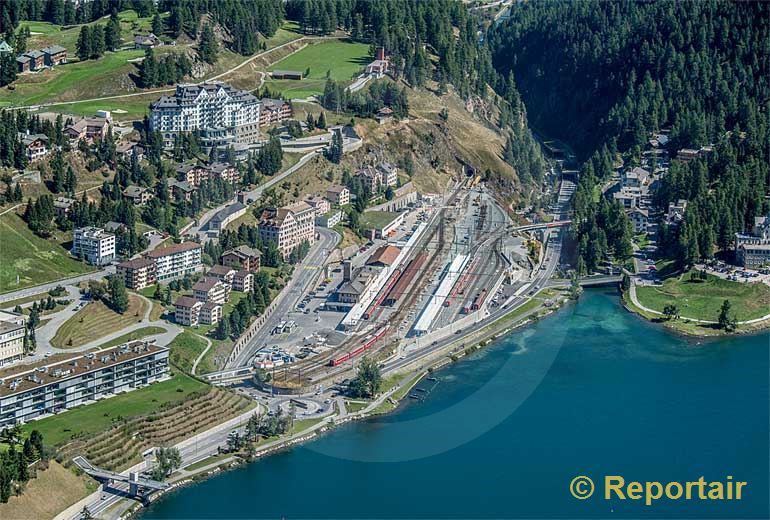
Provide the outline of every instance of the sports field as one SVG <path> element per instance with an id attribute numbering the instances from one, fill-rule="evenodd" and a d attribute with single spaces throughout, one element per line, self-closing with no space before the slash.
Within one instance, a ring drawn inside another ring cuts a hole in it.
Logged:
<path id="1" fill-rule="evenodd" d="M 272 89 L 279 89 L 288 99 L 305 98 L 311 95 L 323 93 L 328 71 L 329 78 L 339 81 L 351 81 L 371 60 L 369 53 L 369 45 L 338 40 L 331 40 L 319 43 L 311 44 L 272 65 L 269 70 L 292 70 L 304 73 L 309 69 L 309 73 L 302 81 L 282 80 L 268 80 L 267 85 Z"/>
<path id="2" fill-rule="evenodd" d="M 19 216 L 12 212 L 0 217 L 0 293 L 13 291 L 27 287 L 91 272 L 91 267 L 70 257 L 66 250 L 56 243 L 34 235 Z M 17 284 L 17 274 L 19 279 Z"/>

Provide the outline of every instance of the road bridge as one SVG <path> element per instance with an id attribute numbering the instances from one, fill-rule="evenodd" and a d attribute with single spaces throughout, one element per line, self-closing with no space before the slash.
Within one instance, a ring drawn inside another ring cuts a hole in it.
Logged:
<path id="1" fill-rule="evenodd" d="M 558 220 L 558 221 L 538 223 L 536 224 L 531 224 L 520 226 L 509 226 L 507 231 L 513 231 L 517 232 L 530 231 L 540 229 L 545 229 L 556 228 L 570 225 L 572 220 Z"/>
<path id="2" fill-rule="evenodd" d="M 91 464 L 84 456 L 78 456 L 73 459 L 74 463 L 86 473 L 95 479 L 108 482 L 121 482 L 129 484 L 129 494 L 133 496 L 142 496 L 144 491 L 150 490 L 151 491 L 164 490 L 169 488 L 170 484 L 143 477 L 137 472 L 132 472 L 128 475 L 125 475 L 96 467 Z"/>
<path id="3" fill-rule="evenodd" d="M 580 287 L 586 287 L 609 286 L 615 285 L 622 281 L 622 275 L 595 275 L 593 276 L 586 276 L 579 279 Z M 553 279 L 547 284 L 553 287 L 565 287 L 571 285 L 571 280 L 565 279 Z"/>

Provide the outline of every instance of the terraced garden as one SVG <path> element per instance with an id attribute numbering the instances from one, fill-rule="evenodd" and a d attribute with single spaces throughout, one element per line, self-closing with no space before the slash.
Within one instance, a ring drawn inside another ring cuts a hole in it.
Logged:
<path id="1" fill-rule="evenodd" d="M 110 429 L 87 439 L 74 441 L 64 446 L 56 457 L 64 462 L 79 454 L 85 455 L 94 465 L 113 470 L 121 470 L 141 461 L 142 453 L 151 447 L 164 446 L 171 446 L 185 439 L 243 413 L 256 406 L 253 401 L 223 389 L 215 387 L 208 387 L 208 391 L 198 392 L 182 403 L 166 407 L 152 414 L 116 422 Z"/>

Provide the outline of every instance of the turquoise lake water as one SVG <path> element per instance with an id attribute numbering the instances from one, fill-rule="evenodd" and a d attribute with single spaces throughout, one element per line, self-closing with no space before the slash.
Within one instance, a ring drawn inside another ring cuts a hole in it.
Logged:
<path id="1" fill-rule="evenodd" d="M 576 303 L 435 374 L 438 380 L 420 382 L 422 400 L 409 399 L 398 411 L 386 417 L 348 424 L 313 441 L 165 496 L 142 515 L 143 519 L 204 518 L 769 518 L 770 419 L 769 414 L 770 334 L 714 340 L 694 340 L 677 337 L 622 310 L 615 291 L 591 290 Z M 603 475 L 621 475 L 628 481 L 693 481 L 704 475 L 706 481 L 733 479 L 748 482 L 741 501 L 658 500 L 648 507 L 641 501 L 604 499 Z M 570 480 L 579 475 L 589 476 L 596 484 L 596 494 L 585 500 L 576 500 L 569 492 Z"/>

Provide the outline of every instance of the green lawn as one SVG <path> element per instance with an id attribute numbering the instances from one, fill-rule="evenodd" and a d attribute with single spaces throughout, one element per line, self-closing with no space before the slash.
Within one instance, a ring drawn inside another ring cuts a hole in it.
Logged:
<path id="1" fill-rule="evenodd" d="M 365 212 L 361 214 L 359 223 L 362 228 L 369 229 L 380 229 L 391 223 L 398 215 L 398 213 L 381 211 L 371 211 L 369 212 Z"/>
<path id="2" fill-rule="evenodd" d="M 156 383 L 144 388 L 116 396 L 91 404 L 83 406 L 46 418 L 28 423 L 23 428 L 27 432 L 37 429 L 42 433 L 46 444 L 53 446 L 61 444 L 77 436 L 97 433 L 106 429 L 119 417 L 128 418 L 151 413 L 159 409 L 162 405 L 183 400 L 193 392 L 204 390 L 209 386 L 184 374 L 178 373 L 168 380 Z"/>
<path id="3" fill-rule="evenodd" d="M 132 50 L 109 52 L 99 59 L 65 64 L 36 74 L 22 75 L 13 84 L 14 90 L 0 89 L 0 104 L 15 106 L 22 106 L 54 101 L 68 101 L 82 97 L 96 97 L 103 93 L 103 85 L 113 89 L 115 82 L 120 80 L 120 77 L 136 70 L 135 65 L 127 61 L 144 56 L 143 50 Z"/>
<path id="4" fill-rule="evenodd" d="M 207 345 L 206 341 L 202 338 L 189 331 L 184 331 L 175 338 L 168 346 L 171 350 L 170 359 L 173 364 L 186 372 L 190 372 L 194 362 Z"/>
<path id="5" fill-rule="evenodd" d="M 290 55 L 272 65 L 269 70 L 295 70 L 304 73 L 310 67 L 310 74 L 300 81 L 282 80 L 269 80 L 266 84 L 272 89 L 280 90 L 284 96 L 290 99 L 303 98 L 322 93 L 326 82 L 327 72 L 332 79 L 339 81 L 351 81 L 371 60 L 368 44 L 355 43 L 344 41 L 334 40 L 311 44 L 297 52 Z"/>
<path id="6" fill-rule="evenodd" d="M 345 408 L 348 413 L 354 413 L 358 412 L 362 410 L 372 403 L 369 401 L 345 401 Z"/>
<path id="7" fill-rule="evenodd" d="M 770 313 L 770 287 L 762 283 L 745 283 L 728 281 L 708 274 L 708 280 L 701 282 L 691 281 L 689 272 L 683 275 L 666 279 L 661 286 L 640 286 L 636 291 L 640 303 L 646 307 L 661 312 L 666 305 L 673 303 L 677 306 L 682 317 L 717 321 L 722 303 L 725 299 L 730 300 L 735 319 L 742 321 L 758 318 Z"/>
<path id="8" fill-rule="evenodd" d="M 314 426 L 324 420 L 324 418 L 309 418 L 307 419 L 295 420 L 292 427 L 289 432 L 289 436 L 290 435 L 301 432 Z"/>
<path id="9" fill-rule="evenodd" d="M 46 107 L 44 110 L 59 113 L 80 116 L 91 116 L 99 110 L 106 110 L 111 111 L 113 119 L 117 121 L 129 121 L 142 119 L 144 115 L 149 113 L 149 104 L 157 100 L 162 94 L 154 93 L 156 94 L 149 94 L 108 100 L 58 104 Z"/>
<path id="10" fill-rule="evenodd" d="M 55 242 L 38 237 L 31 232 L 24 221 L 12 211 L 0 217 L 0 293 L 7 292 L 86 273 L 93 271 L 91 267 L 70 257 L 66 250 Z"/>
<path id="11" fill-rule="evenodd" d="M 188 471 L 195 471 L 215 463 L 216 462 L 226 459 L 232 455 L 226 454 L 218 454 L 203 459 L 188 466 L 184 468 Z"/>
<path id="12" fill-rule="evenodd" d="M 264 40 L 268 50 L 278 46 L 303 36 L 299 32 L 299 27 L 297 22 L 287 20 L 283 23 L 282 27 L 278 29 L 274 35 Z"/>

